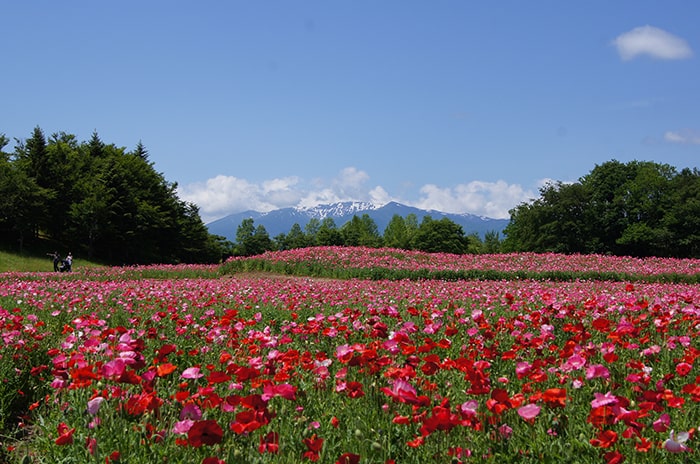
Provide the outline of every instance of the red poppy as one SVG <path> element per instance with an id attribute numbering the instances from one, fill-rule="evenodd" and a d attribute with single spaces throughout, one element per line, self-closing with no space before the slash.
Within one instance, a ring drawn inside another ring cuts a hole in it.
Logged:
<path id="1" fill-rule="evenodd" d="M 618 440 L 618 435 L 615 431 L 611 430 L 601 430 L 597 436 L 589 441 L 592 446 L 602 448 L 609 448 Z"/>
<path id="2" fill-rule="evenodd" d="M 359 398 L 365 395 L 363 389 L 363 385 L 359 382 L 352 381 L 346 383 L 346 389 L 348 397 L 355 399 L 355 398 Z"/>
<path id="3" fill-rule="evenodd" d="M 60 446 L 69 444 L 73 443 L 73 435 L 76 429 L 75 428 L 69 429 L 67 425 L 63 421 L 57 425 L 58 437 L 55 441 L 55 444 Z"/>
<path id="4" fill-rule="evenodd" d="M 594 427 L 601 428 L 605 425 L 612 425 L 615 419 L 615 415 L 611 407 L 607 406 L 601 406 L 596 408 L 592 409 L 587 419 L 587 422 L 591 423 Z"/>
<path id="5" fill-rule="evenodd" d="M 272 431 L 265 435 L 260 437 L 260 441 L 259 450 L 260 453 L 270 453 L 274 454 L 278 453 L 279 449 L 279 433 Z"/>
<path id="6" fill-rule="evenodd" d="M 215 420 L 201 420 L 199 421 L 195 421 L 188 432 L 188 440 L 190 445 L 194 447 L 199 447 L 203 445 L 212 445 L 220 443 L 223 437 L 223 430 Z"/>
<path id="7" fill-rule="evenodd" d="M 314 462 L 320 460 L 320 451 L 322 450 L 324 439 L 316 436 L 314 433 L 310 438 L 305 438 L 301 441 L 306 445 L 307 449 L 301 456 Z"/>
<path id="8" fill-rule="evenodd" d="M 359 464 L 360 460 L 360 455 L 355 454 L 351 453 L 343 453 L 336 462 L 335 464 Z"/>
<path id="9" fill-rule="evenodd" d="M 611 452 L 605 453 L 604 457 L 606 464 L 619 464 L 623 463 L 626 459 L 624 455 L 617 451 L 613 451 Z"/>
<path id="10" fill-rule="evenodd" d="M 227 382 L 231 380 L 231 376 L 223 372 L 217 371 L 212 371 L 207 378 L 207 380 L 210 384 L 214 384 Z"/>
<path id="11" fill-rule="evenodd" d="M 566 389 L 558 388 L 551 388 L 544 391 L 542 398 L 547 405 L 551 407 L 565 407 L 566 405 L 567 392 Z"/>
<path id="12" fill-rule="evenodd" d="M 164 363 L 157 366 L 157 376 L 160 377 L 164 377 L 170 374 L 176 370 L 176 366 L 170 363 Z"/>

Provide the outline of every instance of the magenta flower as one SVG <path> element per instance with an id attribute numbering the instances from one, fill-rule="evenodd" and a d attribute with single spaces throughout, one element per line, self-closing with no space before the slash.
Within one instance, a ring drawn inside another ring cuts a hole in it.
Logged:
<path id="1" fill-rule="evenodd" d="M 509 426 L 506 424 L 502 424 L 498 429 L 500 436 L 505 439 L 509 439 L 512 435 L 513 433 L 513 429 Z"/>
<path id="2" fill-rule="evenodd" d="M 598 393 L 594 391 L 594 400 L 591 401 L 591 407 L 595 409 L 602 406 L 613 405 L 618 402 L 617 398 L 610 392 L 603 394 Z"/>
<path id="3" fill-rule="evenodd" d="M 113 360 L 106 363 L 102 366 L 101 372 L 104 377 L 112 380 L 116 380 L 121 377 L 124 372 L 126 368 L 126 363 L 122 358 L 117 358 Z"/>
<path id="4" fill-rule="evenodd" d="M 105 401 L 105 397 L 98 396 L 87 402 L 87 410 L 89 414 L 93 416 L 96 415 L 100 408 L 101 404 Z"/>
<path id="5" fill-rule="evenodd" d="M 664 412 L 657 420 L 653 422 L 652 426 L 655 432 L 662 433 L 667 431 L 670 424 L 670 416 Z"/>
<path id="6" fill-rule="evenodd" d="M 530 403 L 526 405 L 521 407 L 517 410 L 518 415 L 526 421 L 531 422 L 538 416 L 541 410 L 540 406 L 533 403 Z"/>
<path id="7" fill-rule="evenodd" d="M 202 417 L 202 412 L 199 406 L 193 403 L 189 403 L 184 405 L 179 416 L 181 420 L 189 419 L 196 420 L 200 420 Z"/>
<path id="8" fill-rule="evenodd" d="M 186 379 L 196 379 L 200 378 L 204 376 L 204 374 L 200 372 L 200 368 L 198 367 L 192 367 L 185 369 L 181 375 L 181 378 Z"/>
<path id="9" fill-rule="evenodd" d="M 297 387 L 293 386 L 289 384 L 279 384 L 277 385 L 265 385 L 263 388 L 262 401 L 268 401 L 272 398 L 276 396 L 280 396 L 288 400 L 294 401 L 296 398 L 296 393 Z"/>
<path id="10" fill-rule="evenodd" d="M 609 371 L 605 366 L 598 364 L 589 366 L 586 370 L 586 380 L 590 380 L 594 378 L 600 378 L 609 379 L 610 375 Z"/>
<path id="11" fill-rule="evenodd" d="M 187 434 L 194 423 L 194 421 L 190 419 L 185 419 L 174 423 L 172 429 L 172 433 L 177 435 L 182 434 Z"/>

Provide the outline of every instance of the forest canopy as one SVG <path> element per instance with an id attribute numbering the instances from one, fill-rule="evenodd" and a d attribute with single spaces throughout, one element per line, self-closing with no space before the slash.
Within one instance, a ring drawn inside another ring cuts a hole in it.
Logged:
<path id="1" fill-rule="evenodd" d="M 200 218 L 197 206 L 179 199 L 176 193 L 177 184 L 167 181 L 148 159 L 148 152 L 140 141 L 132 151 L 103 142 L 95 131 L 89 141 L 79 142 L 74 135 L 61 132 L 46 138 L 42 130 L 37 126 L 26 140 L 15 139 L 14 151 L 6 152 L 10 140 L 0 133 L 0 242 L 7 244 L 18 244 L 19 248 L 42 238 L 88 258 L 119 264 L 173 263 L 219 263 L 230 245 L 221 237 L 211 235 Z"/>
<path id="2" fill-rule="evenodd" d="M 486 234 L 483 241 L 475 234 L 465 236 L 463 229 L 448 219 L 434 220 L 428 216 L 419 224 L 416 217 L 393 217 L 382 236 L 369 216 L 356 217 L 337 228 L 332 219 L 311 221 L 303 231 L 297 223 L 289 232 L 270 239 L 264 228 L 247 219 L 238 227 L 236 244 L 210 233 L 201 219 L 197 205 L 180 200 L 176 194 L 177 184 L 167 181 L 148 159 L 148 152 L 140 141 L 131 151 L 102 141 L 96 131 L 86 142 L 79 142 L 74 135 L 61 132 L 47 138 L 38 126 L 28 139 L 15 141 L 14 151 L 7 152 L 10 140 L 0 133 L 0 244 L 22 247 L 41 238 L 87 258 L 117 264 L 182 263 L 215 263 L 230 255 L 251 255 L 274 249 L 286 249 L 321 245 L 380 246 L 448 253 L 545 252 L 700 258 L 700 171 L 686 168 L 678 172 L 673 166 L 646 161 L 621 162 L 613 160 L 600 165 L 574 183 L 553 182 L 540 189 L 540 197 L 512 208 L 502 241 L 496 232 Z"/>
<path id="3" fill-rule="evenodd" d="M 576 183 L 551 183 L 540 189 L 540 198 L 519 205 L 510 211 L 510 222 L 503 232 L 506 236 L 502 245 L 503 251 L 519 251 L 625 255 L 641 257 L 649 256 L 691 258 L 700 258 L 700 173 L 697 168 L 678 170 L 670 165 L 646 161 L 621 162 L 614 160 L 598 165 Z"/>

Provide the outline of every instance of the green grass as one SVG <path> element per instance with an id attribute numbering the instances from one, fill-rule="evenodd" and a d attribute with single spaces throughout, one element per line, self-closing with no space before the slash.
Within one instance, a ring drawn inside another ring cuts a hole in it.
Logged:
<path id="1" fill-rule="evenodd" d="M 21 253 L 0 248 L 0 272 L 53 272 L 53 262 L 51 258 L 45 254 L 47 252 L 40 250 L 38 251 L 34 250 L 28 251 L 26 250 Z M 86 260 L 79 256 L 74 257 L 73 268 L 82 267 L 101 267 L 102 264 Z"/>

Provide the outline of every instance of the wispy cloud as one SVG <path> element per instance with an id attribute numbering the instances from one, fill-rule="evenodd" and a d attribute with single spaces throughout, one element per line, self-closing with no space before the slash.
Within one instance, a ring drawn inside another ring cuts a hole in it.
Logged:
<path id="1" fill-rule="evenodd" d="M 693 55 L 693 51 L 685 40 L 659 28 L 648 25 L 645 25 L 631 30 L 622 34 L 613 40 L 613 44 L 617 49 L 620 56 L 623 60 L 631 60 L 639 56 L 647 55 L 653 58 L 668 60 L 675 60 L 688 58 Z"/>
<path id="2" fill-rule="evenodd" d="M 304 207 L 343 201 L 366 201 L 380 206 L 394 200 L 410 206 L 452 213 L 469 213 L 496 218 L 509 218 L 509 210 L 521 203 L 536 197 L 535 193 L 517 184 L 510 184 L 501 180 L 494 182 L 475 181 L 446 188 L 431 184 L 423 186 L 417 193 L 418 200 L 403 199 L 392 196 L 382 185 L 369 186 L 369 174 L 353 167 L 344 168 L 335 178 L 329 180 L 315 179 L 308 183 L 297 177 L 279 178 L 256 183 L 231 176 L 219 175 L 206 181 L 178 187 L 178 194 L 181 199 L 196 204 L 200 209 L 200 215 L 206 223 L 233 213 L 249 210 L 265 212 L 280 208 L 297 206 Z"/>
<path id="3" fill-rule="evenodd" d="M 694 131 L 688 129 L 684 129 L 680 131 L 669 131 L 665 132 L 664 136 L 664 140 L 668 142 L 684 144 L 700 145 L 700 132 Z"/>

